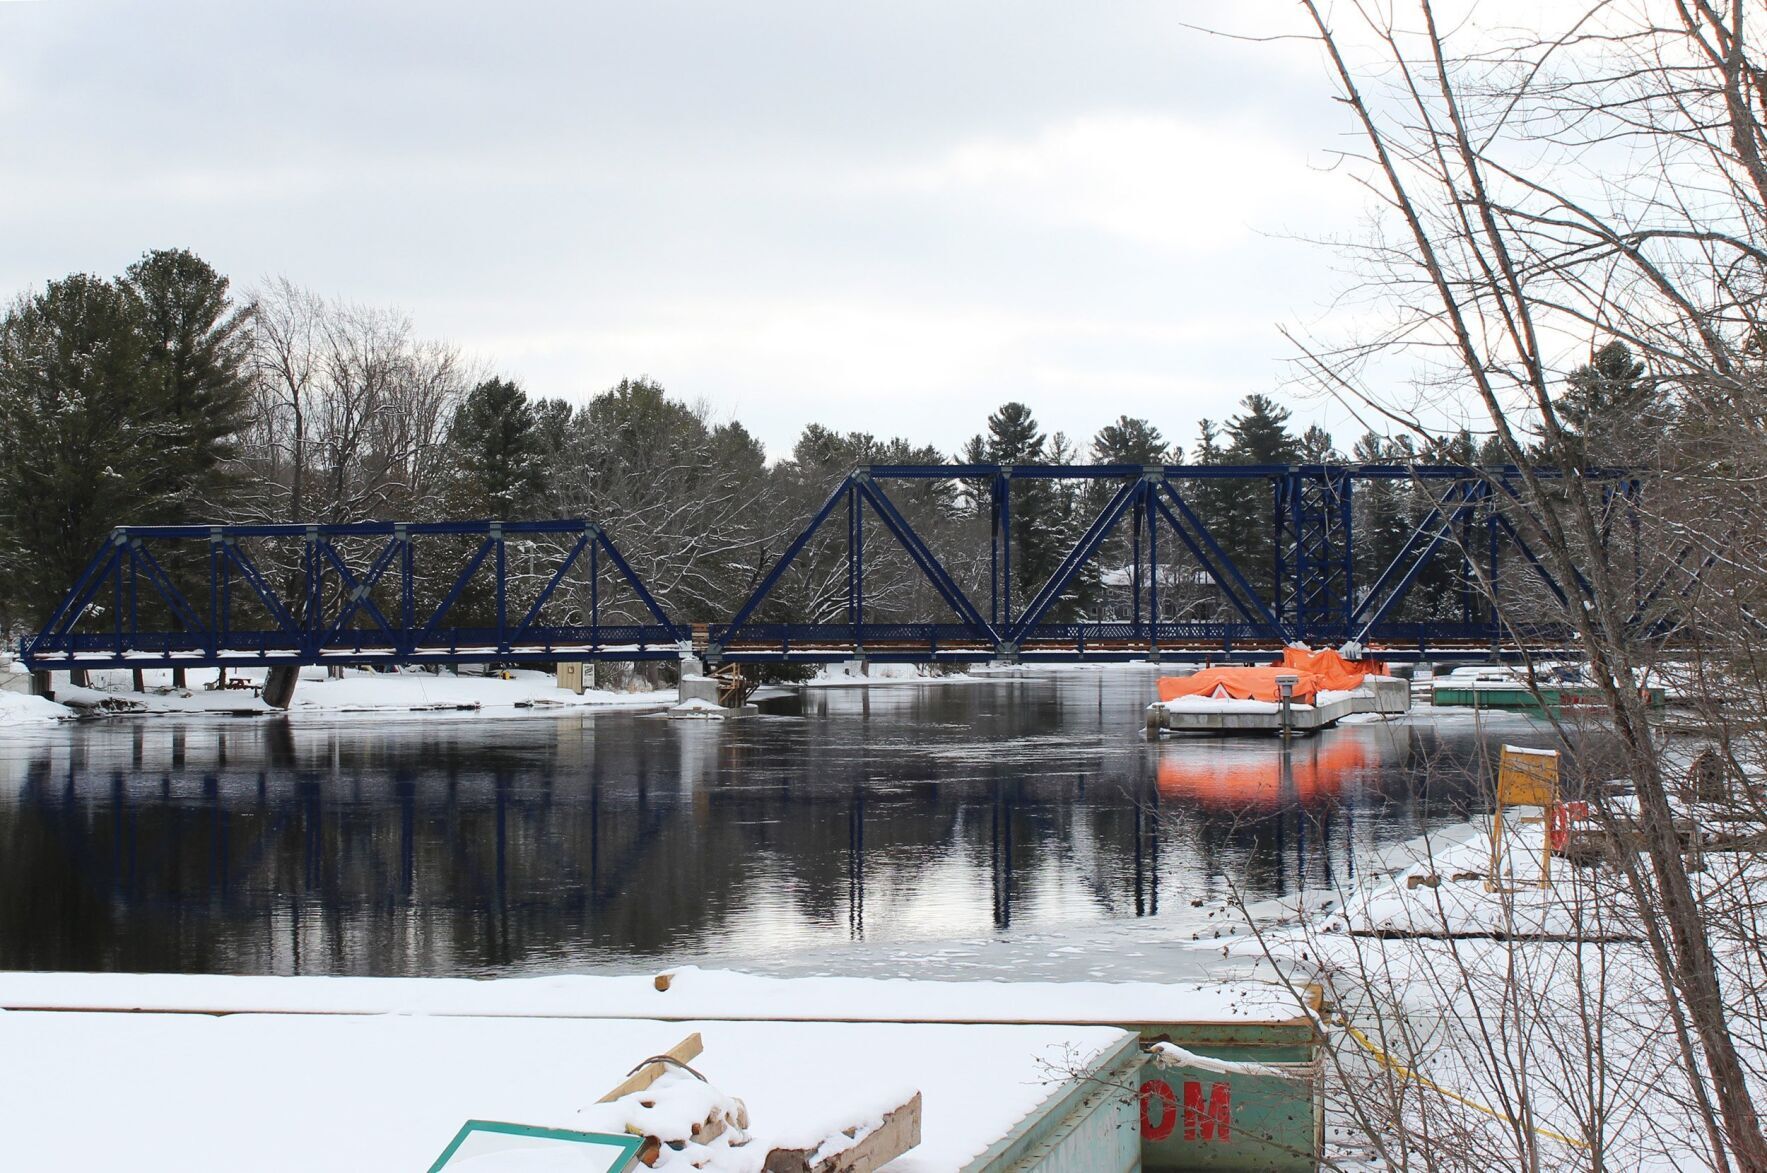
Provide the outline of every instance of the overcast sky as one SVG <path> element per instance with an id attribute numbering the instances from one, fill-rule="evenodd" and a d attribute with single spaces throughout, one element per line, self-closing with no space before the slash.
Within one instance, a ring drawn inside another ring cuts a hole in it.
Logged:
<path id="1" fill-rule="evenodd" d="M 1355 230 L 1363 205 L 1351 182 L 1324 169 L 1345 123 L 1310 46 L 1243 44 L 1186 29 L 1185 21 L 1221 20 L 1221 3 L 686 4 L 106 4 L 0 3 L 0 290 L 17 291 L 75 270 L 115 274 L 148 247 L 189 246 L 244 287 L 278 274 L 332 297 L 404 309 L 422 335 L 447 339 L 535 394 L 581 398 L 642 373 L 749 426 L 779 457 L 806 421 L 956 447 L 1004 399 L 1028 401 L 1047 427 L 1084 439 L 1119 413 L 1146 415 L 1188 448 L 1199 416 L 1224 417 L 1247 392 L 1281 390 L 1288 376 L 1278 324 L 1319 320 L 1340 280 L 1332 253 L 1292 238 Z M 1295 6 L 1276 0 L 1235 6 L 1240 28 L 1295 28 Z M 1329 403 L 1303 402 L 1297 416 L 1323 419 L 1347 442 L 1354 425 Z"/>

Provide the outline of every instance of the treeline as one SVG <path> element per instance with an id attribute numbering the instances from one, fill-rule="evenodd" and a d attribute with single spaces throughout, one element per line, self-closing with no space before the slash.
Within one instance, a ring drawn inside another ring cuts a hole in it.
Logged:
<path id="1" fill-rule="evenodd" d="M 646 378 L 626 379 L 579 404 L 533 396 L 444 343 L 422 339 L 400 313 L 327 299 L 282 279 L 244 297 L 207 263 L 183 249 L 150 252 L 115 280 L 75 274 L 17 298 L 0 321 L 0 620 L 9 631 L 42 621 L 114 525 L 386 519 L 585 517 L 602 524 L 676 619 L 708 621 L 730 616 L 842 476 L 861 463 L 1184 463 L 1188 453 L 1153 421 L 1123 415 L 1084 441 L 1044 430 L 1024 403 L 1004 403 L 958 452 L 807 424 L 789 455 L 773 462 L 740 422 L 717 420 Z M 1200 465 L 1491 460 L 1467 433 L 1419 442 L 1365 434 L 1343 450 L 1318 426 L 1296 433 L 1286 406 L 1254 393 L 1225 422 L 1201 421 L 1187 460 Z M 1017 481 L 1013 494 L 1014 592 L 1028 599 L 1096 514 L 1114 486 L 1085 482 Z M 890 494 L 974 598 L 987 599 L 990 516 L 986 492 L 955 479 L 891 485 Z M 1567 413 L 1605 453 L 1637 438 L 1636 416 L 1657 409 L 1645 371 L 1615 343 L 1571 380 Z M 1187 495 L 1221 545 L 1269 595 L 1272 510 L 1266 481 L 1197 480 Z M 835 525 L 801 557 L 761 618 L 805 623 L 840 619 L 845 610 L 844 526 Z M 877 619 L 942 617 L 943 605 L 903 552 L 874 525 L 868 549 L 867 616 Z M 1358 489 L 1357 525 L 1364 565 L 1383 564 L 1428 505 L 1409 483 Z M 1129 535 L 1121 534 L 1064 598 L 1052 619 L 1126 617 Z M 1221 595 L 1173 549 L 1162 592 L 1162 619 L 1224 615 Z M 1409 615 L 1446 614 L 1459 605 L 1460 572 L 1445 558 L 1413 592 Z"/>

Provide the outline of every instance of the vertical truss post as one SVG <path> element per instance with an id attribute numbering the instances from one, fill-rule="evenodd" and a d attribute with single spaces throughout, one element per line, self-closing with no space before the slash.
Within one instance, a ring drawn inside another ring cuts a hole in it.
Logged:
<path id="1" fill-rule="evenodd" d="M 1142 568 L 1141 552 L 1142 542 L 1143 514 L 1147 512 L 1151 523 L 1151 516 L 1145 485 L 1137 487 L 1136 496 L 1132 504 L 1131 595 L 1131 638 L 1138 636 L 1141 630 Z"/>
<path id="2" fill-rule="evenodd" d="M 864 503 L 857 486 L 854 487 L 852 502 L 852 557 L 853 563 L 852 602 L 855 647 L 860 649 L 864 610 Z"/>
<path id="3" fill-rule="evenodd" d="M 217 655 L 221 645 L 222 608 L 221 597 L 221 577 L 224 572 L 224 560 L 222 556 L 223 536 L 219 526 L 209 528 L 209 632 L 208 651 L 211 657 Z"/>
<path id="4" fill-rule="evenodd" d="M 128 578 L 129 630 L 129 645 L 132 650 L 137 643 L 141 629 L 139 611 L 139 557 L 136 551 L 140 544 L 140 539 L 131 540 Z"/>
<path id="5" fill-rule="evenodd" d="M 990 552 L 989 573 L 990 595 L 989 623 L 996 626 L 1000 623 L 999 608 L 1000 597 L 999 586 L 999 560 L 1000 506 L 998 488 L 998 477 L 991 479 L 989 489 L 990 517 Z"/>
<path id="6" fill-rule="evenodd" d="M 1353 498 L 1354 476 L 1346 472 L 1340 474 L 1339 491 L 1339 524 L 1342 537 L 1342 568 L 1343 580 L 1342 603 L 1338 616 L 1348 634 L 1355 595 L 1355 543 Z"/>
<path id="7" fill-rule="evenodd" d="M 1354 608 L 1353 482 L 1348 471 L 1327 466 L 1292 467 L 1279 477 L 1275 511 L 1276 615 L 1294 639 L 1335 638 L 1349 630 Z"/>
<path id="8" fill-rule="evenodd" d="M 1159 587 L 1160 567 L 1158 551 L 1158 531 L 1157 518 L 1147 504 L 1153 485 L 1163 478 L 1163 471 L 1144 469 L 1138 492 L 1144 508 L 1148 508 L 1149 594 L 1149 643 L 1152 660 L 1158 661 L 1159 655 Z"/>
<path id="9" fill-rule="evenodd" d="M 229 539 L 223 539 L 220 549 L 220 571 L 221 595 L 220 628 L 217 638 L 223 647 L 231 647 L 233 642 L 231 635 L 231 598 L 232 560 L 227 544 Z"/>
<path id="10" fill-rule="evenodd" d="M 1490 613 L 1489 632 L 1494 652 L 1501 632 L 1499 605 L 1499 529 L 1495 500 L 1488 500 L 1485 519 L 1487 534 L 1487 577 L 1490 595 Z"/>
<path id="11" fill-rule="evenodd" d="M 302 637 L 308 645 L 309 653 L 317 655 L 319 649 L 317 635 L 322 625 L 322 578 L 323 570 L 318 551 L 318 526 L 307 526 L 303 551 L 305 592 L 305 614 L 302 618 L 301 629 Z"/>
<path id="12" fill-rule="evenodd" d="M 1461 612 L 1463 625 L 1470 628 L 1475 622 L 1475 575 L 1472 558 L 1473 548 L 1472 536 L 1473 514 L 1470 510 L 1461 516 L 1459 542 L 1462 554 L 1460 565 L 1460 580 Z"/>
<path id="13" fill-rule="evenodd" d="M 128 537 L 126 531 L 119 529 L 114 536 L 118 548 L 113 593 L 114 650 L 119 657 L 124 649 L 123 584 L 122 553 L 127 550 Z"/>
<path id="14" fill-rule="evenodd" d="M 400 545 L 400 630 L 403 649 L 408 655 L 412 646 L 412 635 L 415 619 L 414 553 L 412 539 L 408 527 L 404 522 L 395 525 L 395 536 Z"/>
<path id="15" fill-rule="evenodd" d="M 846 610 L 851 639 L 856 649 L 859 643 L 860 611 L 859 586 L 861 551 L 859 545 L 858 532 L 859 518 L 862 506 L 853 478 L 849 477 L 845 493 L 846 501 L 847 546 L 846 555 Z"/>
<path id="16" fill-rule="evenodd" d="M 1013 472 L 1012 466 L 1002 466 L 997 480 L 1001 519 L 1000 530 L 1002 542 L 1002 613 L 999 621 L 1002 626 L 1010 628 L 1013 620 L 1012 519 L 1011 512 L 1011 484 Z"/>
<path id="17" fill-rule="evenodd" d="M 590 613 L 591 643 L 592 648 L 599 650 L 600 642 L 599 599 L 599 558 L 600 532 L 596 530 L 590 548 L 590 568 L 589 577 L 591 609 Z"/>
<path id="18" fill-rule="evenodd" d="M 499 651 L 508 651 L 507 608 L 507 565 L 506 544 L 501 521 L 489 522 L 489 534 L 494 543 L 495 561 L 495 593 L 497 644 Z"/>
<path id="19" fill-rule="evenodd" d="M 1305 634 L 1300 595 L 1305 559 L 1303 542 L 1297 528 L 1299 487 L 1297 472 L 1292 468 L 1272 479 L 1272 558 L 1274 611 L 1279 619 L 1288 622 L 1296 638 L 1303 638 Z"/>

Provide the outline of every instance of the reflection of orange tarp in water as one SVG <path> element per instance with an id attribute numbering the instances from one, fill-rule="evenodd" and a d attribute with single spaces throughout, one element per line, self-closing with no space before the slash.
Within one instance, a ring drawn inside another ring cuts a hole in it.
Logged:
<path id="1" fill-rule="evenodd" d="M 1292 695 L 1296 702 L 1312 703 L 1318 691 L 1347 691 L 1360 686 L 1367 674 L 1384 674 L 1385 665 L 1376 661 L 1348 661 L 1329 648 L 1316 651 L 1295 647 L 1285 648 L 1280 665 L 1258 667 L 1211 667 L 1185 677 L 1161 677 L 1158 683 L 1159 697 L 1162 702 L 1188 696 L 1218 696 L 1224 698 L 1273 702 L 1281 700 L 1277 677 L 1292 676 L 1296 681 Z"/>
<path id="2" fill-rule="evenodd" d="M 1283 752 L 1275 749 L 1252 756 L 1233 752 L 1198 752 L 1194 743 L 1185 743 L 1162 754 L 1157 767 L 1157 785 L 1162 798 L 1186 800 L 1205 806 L 1234 809 L 1273 807 L 1290 798 L 1304 804 L 1337 796 L 1346 774 L 1378 764 L 1378 756 L 1364 740 L 1356 736 L 1330 735 L 1289 752 L 1293 794 L 1284 795 Z"/>

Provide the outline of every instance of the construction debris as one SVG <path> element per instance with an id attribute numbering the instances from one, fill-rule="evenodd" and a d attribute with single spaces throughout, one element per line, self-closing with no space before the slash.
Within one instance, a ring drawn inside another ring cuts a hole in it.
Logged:
<path id="1" fill-rule="evenodd" d="M 920 1143 L 921 1135 L 921 1095 L 917 1092 L 913 1097 L 878 1120 L 854 1125 L 822 1141 L 812 1148 L 776 1149 L 769 1153 L 763 1167 L 764 1173 L 872 1173 Z"/>

